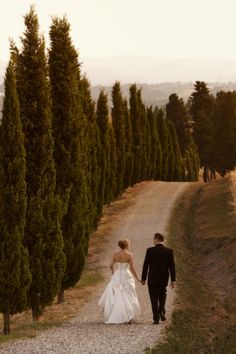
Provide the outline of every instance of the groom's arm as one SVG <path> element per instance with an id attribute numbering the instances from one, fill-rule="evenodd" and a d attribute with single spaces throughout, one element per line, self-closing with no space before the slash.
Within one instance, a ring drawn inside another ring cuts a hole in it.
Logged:
<path id="1" fill-rule="evenodd" d="M 172 249 L 170 249 L 170 255 L 169 264 L 169 268 L 171 280 L 172 287 L 174 287 L 174 284 L 176 280 L 176 274 L 175 265 L 174 254 Z"/>
<path id="2" fill-rule="evenodd" d="M 147 249 L 146 254 L 144 261 L 142 273 L 142 282 L 145 283 L 147 276 L 149 265 L 149 253 Z"/>

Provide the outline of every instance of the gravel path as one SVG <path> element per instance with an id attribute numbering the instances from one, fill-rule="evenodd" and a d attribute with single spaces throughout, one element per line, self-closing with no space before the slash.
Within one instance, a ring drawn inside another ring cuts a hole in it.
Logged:
<path id="1" fill-rule="evenodd" d="M 163 330 L 170 322 L 174 299 L 174 291 L 168 288 L 167 305 L 167 321 L 156 326 L 152 326 L 152 317 L 150 304 L 147 287 L 137 283 L 136 286 L 142 312 L 140 320 L 136 324 L 128 325 L 106 325 L 102 323 L 102 316 L 97 304 L 106 284 L 109 280 L 110 274 L 108 267 L 112 253 L 117 250 L 116 244 L 119 239 L 124 238 L 128 238 L 132 241 L 130 251 L 134 253 L 137 271 L 141 273 L 143 261 L 147 247 L 152 246 L 152 238 L 154 233 L 159 231 L 165 233 L 168 219 L 171 210 L 177 197 L 186 189 L 189 183 L 173 182 L 146 182 L 135 197 L 133 205 L 129 206 L 121 216 L 108 237 L 104 252 L 99 260 L 100 266 L 104 269 L 105 281 L 103 284 L 99 284 L 91 297 L 81 310 L 79 316 L 58 328 L 42 331 L 36 338 L 20 340 L 0 346 L 0 353 L 30 353 L 34 354 L 38 353 L 81 354 L 85 353 L 114 354 L 142 354 L 146 348 L 154 346 L 162 334 Z"/>

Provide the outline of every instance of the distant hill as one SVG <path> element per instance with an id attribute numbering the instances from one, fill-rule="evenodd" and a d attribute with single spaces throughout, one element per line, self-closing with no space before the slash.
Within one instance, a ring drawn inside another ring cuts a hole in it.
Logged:
<path id="1" fill-rule="evenodd" d="M 144 84 L 137 84 L 138 87 L 142 88 L 142 97 L 145 104 L 149 106 L 150 105 L 161 107 L 167 103 L 169 97 L 172 93 L 176 93 L 180 97 L 186 102 L 194 89 L 193 87 L 194 83 L 192 82 L 176 82 L 172 83 L 153 84 L 152 85 Z M 214 95 L 221 90 L 227 91 L 231 91 L 236 90 L 236 82 L 231 82 L 227 83 L 209 83 L 207 84 L 212 94 Z M 108 95 L 109 101 L 109 105 L 111 105 L 111 94 L 112 86 L 106 86 L 98 85 L 96 86 L 92 86 L 91 90 L 92 96 L 96 102 L 100 91 L 102 88 Z M 130 84 L 121 85 L 122 92 L 125 97 L 129 98 L 129 90 Z"/>
<path id="2" fill-rule="evenodd" d="M 184 83 L 178 82 L 176 83 L 166 83 L 149 85 L 147 84 L 137 84 L 138 87 L 142 89 L 142 96 L 143 100 L 146 105 L 161 106 L 166 104 L 168 100 L 169 95 L 172 93 L 177 93 L 181 97 L 183 97 L 186 101 L 189 96 L 193 90 L 193 83 Z M 112 86 L 106 86 L 98 85 L 96 86 L 92 86 L 91 91 L 92 96 L 96 102 L 99 95 L 101 88 L 108 94 L 109 101 L 109 105 L 111 105 L 111 96 Z M 125 98 L 129 99 L 129 88 L 131 84 L 125 84 L 121 86 L 122 92 Z"/>
<path id="3" fill-rule="evenodd" d="M 142 88 L 142 94 L 143 100 L 146 105 L 151 105 L 160 107 L 166 104 L 168 101 L 169 96 L 173 93 L 175 93 L 186 101 L 189 97 L 193 91 L 193 82 L 169 82 L 171 83 L 149 84 L 137 84 L 137 86 Z M 236 82 L 230 82 L 228 83 L 207 83 L 208 86 L 212 94 L 214 95 L 221 90 L 228 91 L 236 90 Z M 102 88 L 108 94 L 109 104 L 111 107 L 111 95 L 112 85 L 107 86 L 97 85 L 91 87 L 91 93 L 94 100 L 96 101 Z M 129 88 L 131 84 L 122 84 L 121 87 L 124 97 L 129 98 Z M 0 108 L 1 110 L 3 94 L 4 90 L 3 85 L 0 85 Z"/>

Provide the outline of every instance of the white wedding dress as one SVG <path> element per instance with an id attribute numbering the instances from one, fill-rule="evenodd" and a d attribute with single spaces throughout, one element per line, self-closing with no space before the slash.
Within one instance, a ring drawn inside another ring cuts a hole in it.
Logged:
<path id="1" fill-rule="evenodd" d="M 132 320 L 137 320 L 140 314 L 140 308 L 135 288 L 135 282 L 133 277 L 130 271 L 128 262 L 122 263 L 117 261 L 114 266 L 115 270 L 108 285 L 107 286 L 98 304 L 100 306 L 101 306 L 104 312 L 104 322 L 107 324 L 114 324 L 127 323 Z"/>

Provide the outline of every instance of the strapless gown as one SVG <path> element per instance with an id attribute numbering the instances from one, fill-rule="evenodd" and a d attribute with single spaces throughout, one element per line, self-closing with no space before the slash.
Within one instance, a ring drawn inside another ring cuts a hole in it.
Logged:
<path id="1" fill-rule="evenodd" d="M 108 324 L 114 324 L 127 323 L 132 320 L 137 320 L 140 314 L 140 307 L 135 288 L 135 282 L 133 277 L 130 271 L 128 262 L 124 263 L 116 262 L 115 265 L 115 270 L 112 276 L 110 281 L 106 287 L 103 294 L 100 299 L 98 305 L 103 309 L 104 317 L 104 322 Z"/>

